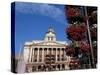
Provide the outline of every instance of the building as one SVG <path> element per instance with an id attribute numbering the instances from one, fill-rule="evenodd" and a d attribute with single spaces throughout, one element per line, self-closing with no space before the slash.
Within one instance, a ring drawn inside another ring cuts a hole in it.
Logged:
<path id="1" fill-rule="evenodd" d="M 45 36 L 44 40 L 37 40 L 30 42 L 25 42 L 24 47 L 24 60 L 26 64 L 26 72 L 41 71 L 46 71 L 65 70 L 69 69 L 69 64 L 70 58 L 67 57 L 65 51 L 65 49 L 68 44 L 67 45 L 66 41 L 57 41 L 56 39 L 56 35 L 53 29 L 51 28 L 49 28 L 45 35 Z"/>

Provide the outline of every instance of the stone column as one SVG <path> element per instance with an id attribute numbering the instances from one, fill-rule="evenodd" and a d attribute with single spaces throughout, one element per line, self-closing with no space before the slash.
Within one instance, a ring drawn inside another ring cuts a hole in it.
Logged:
<path id="1" fill-rule="evenodd" d="M 33 49 L 32 60 L 33 63 L 34 61 L 34 47 Z"/>
<path id="2" fill-rule="evenodd" d="M 29 62 L 31 62 L 32 54 L 32 48 L 31 46 L 30 50 L 29 54 L 30 52 L 29 58 Z"/>
<path id="3" fill-rule="evenodd" d="M 39 49 L 38 47 L 37 54 L 37 62 L 39 62 Z"/>
<path id="4" fill-rule="evenodd" d="M 44 62 L 44 48 L 42 51 L 42 62 Z"/>
<path id="5" fill-rule="evenodd" d="M 62 61 L 61 59 L 62 55 L 61 57 L 61 51 L 62 51 L 60 47 L 60 61 Z"/>
<path id="6" fill-rule="evenodd" d="M 66 63 L 65 65 L 65 70 L 69 70 L 70 69 L 68 65 Z"/>
<path id="7" fill-rule="evenodd" d="M 38 66 L 36 66 L 36 71 L 38 71 Z"/>
<path id="8" fill-rule="evenodd" d="M 32 72 L 32 67 L 28 67 L 28 71 L 29 73 Z"/>
<path id="9" fill-rule="evenodd" d="M 66 56 L 68 64 L 68 66 L 71 60 L 71 57 L 70 56 Z"/>
<path id="10" fill-rule="evenodd" d="M 60 70 L 62 70 L 62 65 L 60 65 Z"/>
<path id="11" fill-rule="evenodd" d="M 58 71 L 57 64 L 56 66 L 56 71 Z"/>
<path id="12" fill-rule="evenodd" d="M 57 47 L 56 49 L 56 63 L 57 61 Z"/>
<path id="13" fill-rule="evenodd" d="M 64 56 L 63 57 L 65 62 L 66 57 L 66 53 L 64 48 L 63 52 Z"/>

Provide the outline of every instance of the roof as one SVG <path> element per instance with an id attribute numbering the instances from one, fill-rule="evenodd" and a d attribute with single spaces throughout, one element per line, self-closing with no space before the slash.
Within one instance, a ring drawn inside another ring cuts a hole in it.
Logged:
<path id="1" fill-rule="evenodd" d="M 31 42 L 25 42 L 25 45 L 41 45 L 45 46 L 46 45 L 51 45 L 54 46 L 52 45 L 63 46 L 67 45 L 69 44 L 65 41 L 50 41 L 38 40 L 34 40 Z"/>

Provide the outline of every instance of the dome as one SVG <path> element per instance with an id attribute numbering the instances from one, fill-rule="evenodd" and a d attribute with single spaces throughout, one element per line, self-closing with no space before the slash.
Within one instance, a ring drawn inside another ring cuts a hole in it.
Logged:
<path id="1" fill-rule="evenodd" d="M 45 41 L 55 41 L 56 40 L 56 36 L 54 31 L 53 28 L 49 27 L 47 32 L 46 33 L 45 37 Z"/>
<path id="2" fill-rule="evenodd" d="M 55 34 L 54 29 L 53 31 L 52 27 L 49 27 L 47 33 L 51 33 L 50 32 L 54 34 Z"/>

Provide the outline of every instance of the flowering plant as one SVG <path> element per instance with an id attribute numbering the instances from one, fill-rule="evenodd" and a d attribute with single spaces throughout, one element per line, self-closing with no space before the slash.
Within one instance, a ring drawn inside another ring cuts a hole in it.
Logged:
<path id="1" fill-rule="evenodd" d="M 77 7 L 73 7 L 67 6 L 66 9 L 67 12 L 66 13 L 67 17 L 71 18 L 69 17 L 79 16 L 80 14 L 80 9 Z"/>
<path id="2" fill-rule="evenodd" d="M 72 55 L 75 53 L 75 49 L 73 47 L 69 46 L 70 47 L 66 47 L 66 54 L 71 56 Z"/>
<path id="3" fill-rule="evenodd" d="M 73 39 L 74 40 L 78 41 L 84 38 L 85 37 L 85 33 L 87 30 L 86 26 L 84 25 L 79 25 L 77 26 L 74 25 L 70 26 L 70 27 L 66 29 L 66 33 L 68 34 L 69 38 Z"/>
<path id="4" fill-rule="evenodd" d="M 85 41 L 82 41 L 80 44 L 80 49 L 82 53 L 89 54 L 90 52 L 90 44 Z"/>

